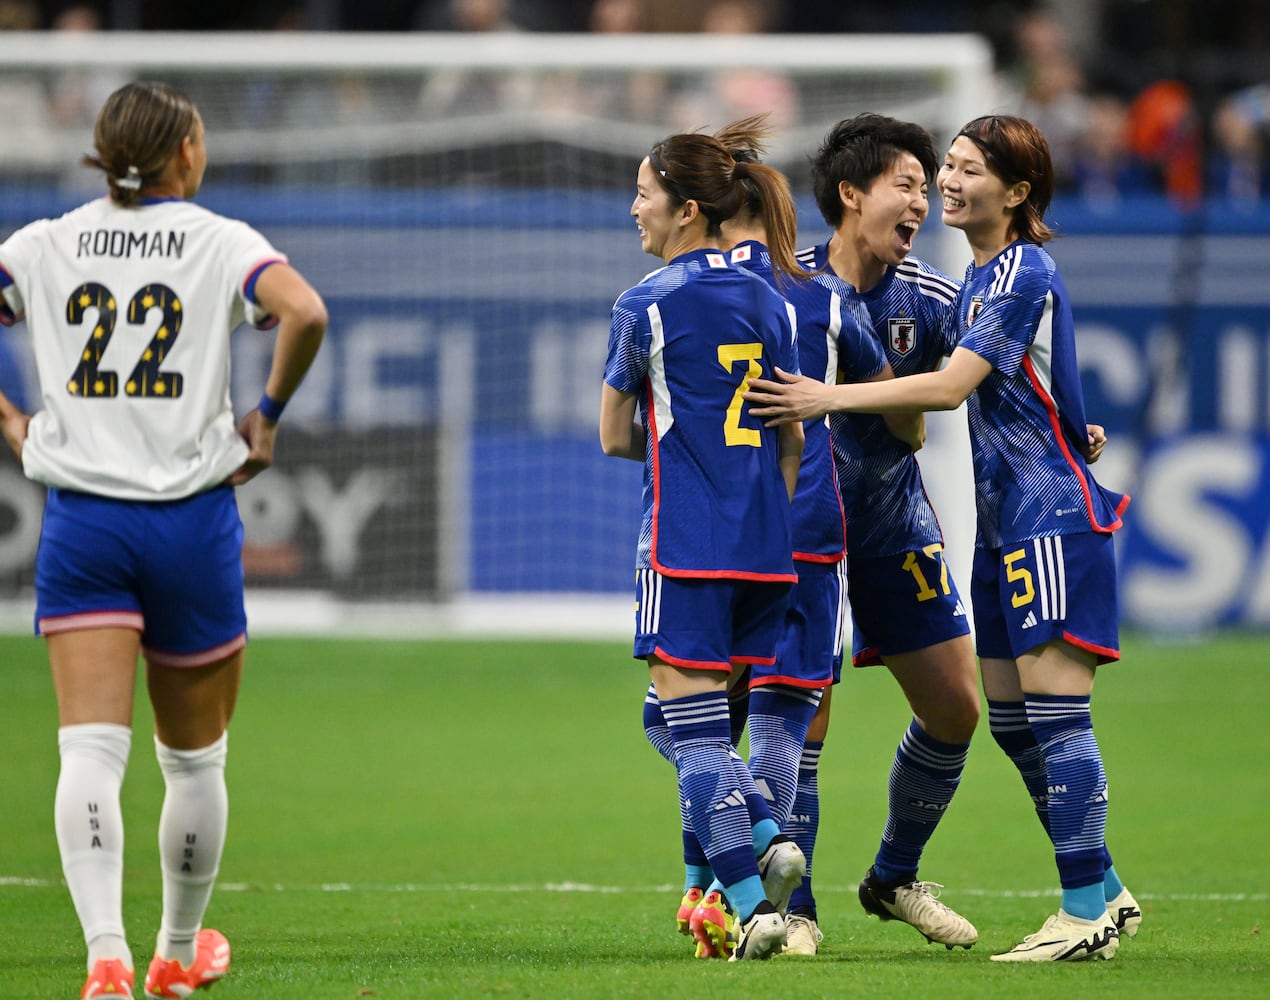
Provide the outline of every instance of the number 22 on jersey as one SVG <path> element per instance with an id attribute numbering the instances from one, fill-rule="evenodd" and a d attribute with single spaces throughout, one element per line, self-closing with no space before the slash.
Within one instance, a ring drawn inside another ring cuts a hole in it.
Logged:
<path id="1" fill-rule="evenodd" d="M 130 299 L 126 312 L 127 323 L 143 327 L 152 309 L 161 312 L 159 327 L 137 361 L 124 386 L 125 394 L 132 397 L 175 399 L 183 393 L 183 377 L 180 373 L 160 371 L 160 367 L 178 337 L 182 321 L 182 307 L 178 295 L 167 286 L 155 283 L 144 286 Z M 117 302 L 112 292 L 102 284 L 90 281 L 79 286 L 70 296 L 67 303 L 67 320 L 73 326 L 82 326 L 88 309 L 96 309 L 97 321 L 82 350 L 79 363 L 66 384 L 69 394 L 90 398 L 110 398 L 118 395 L 118 373 L 101 368 L 101 363 L 114 332 L 118 318 Z"/>

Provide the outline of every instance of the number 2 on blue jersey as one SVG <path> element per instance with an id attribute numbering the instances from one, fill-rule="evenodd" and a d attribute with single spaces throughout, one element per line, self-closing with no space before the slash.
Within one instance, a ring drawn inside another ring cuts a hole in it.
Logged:
<path id="1" fill-rule="evenodd" d="M 740 427 L 740 420 L 744 402 L 743 395 L 750 380 L 761 377 L 762 370 L 759 360 L 762 356 L 763 346 L 760 342 L 719 345 L 717 349 L 718 361 L 725 370 L 732 372 L 737 362 L 742 361 L 747 362 L 747 367 L 738 384 L 727 411 L 724 428 L 726 446 L 740 446 L 761 447 L 761 435 L 758 429 Z"/>

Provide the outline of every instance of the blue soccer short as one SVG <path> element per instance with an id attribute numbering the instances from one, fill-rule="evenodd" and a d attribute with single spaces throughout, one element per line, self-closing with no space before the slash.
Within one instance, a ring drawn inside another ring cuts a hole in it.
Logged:
<path id="1" fill-rule="evenodd" d="M 148 660 L 166 666 L 197 666 L 219 661 L 246 645 L 246 619 L 243 595 L 242 526 L 232 488 L 220 487 L 180 500 L 156 502 L 125 501 L 58 489 L 49 489 L 36 563 L 36 632 L 45 635 L 92 628 L 116 626 L 137 629 Z"/>
<path id="2" fill-rule="evenodd" d="M 880 557 L 854 557 L 848 554 L 848 586 L 853 622 L 853 666 L 862 667 L 881 664 L 889 656 L 926 648 L 969 633 L 970 626 L 966 610 L 944 558 L 942 545 L 936 543 L 919 550 Z"/>
<path id="3" fill-rule="evenodd" d="M 737 664 L 773 664 L 783 625 L 790 584 L 727 579 L 671 578 L 646 567 L 636 572 L 636 631 L 633 656 L 641 659 L 653 655 L 673 665 L 691 669 L 729 671 Z"/>
<path id="4" fill-rule="evenodd" d="M 1110 534 L 1090 532 L 1044 537 L 1011 544 L 1001 549 L 976 549 L 972 572 L 971 595 L 975 620 L 977 653 L 981 658 L 1014 659 L 1049 641 L 1062 640 L 1097 655 L 1099 664 L 1119 659 L 1118 614 L 1114 540 Z"/>
<path id="5" fill-rule="evenodd" d="M 809 689 L 823 688 L 835 683 L 840 676 L 843 653 L 842 641 L 846 606 L 846 579 L 845 561 L 832 563 L 796 561 L 798 580 L 790 592 L 784 619 L 784 629 L 778 646 L 776 662 L 771 665 L 755 664 L 748 683 L 751 688 L 772 684 L 780 684 Z"/>

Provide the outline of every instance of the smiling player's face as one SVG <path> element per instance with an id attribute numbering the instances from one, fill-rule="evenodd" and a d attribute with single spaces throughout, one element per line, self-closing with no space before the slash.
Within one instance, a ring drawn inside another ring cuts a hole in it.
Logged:
<path id="1" fill-rule="evenodd" d="M 958 136 L 951 145 L 938 175 L 938 183 L 943 201 L 942 218 L 945 225 L 962 230 L 969 236 L 1005 230 L 1009 222 L 1008 190 L 1000 178 L 989 168 L 983 153 L 968 137 Z"/>
<path id="2" fill-rule="evenodd" d="M 912 250 L 914 237 L 928 215 L 927 182 L 920 162 L 912 153 L 902 152 L 895 159 L 889 168 L 875 178 L 869 190 L 860 194 L 860 233 L 868 250 L 874 257 L 890 266 L 897 266 Z"/>
<path id="3" fill-rule="evenodd" d="M 669 194 L 659 182 L 649 159 L 645 158 L 639 168 L 637 179 L 637 191 L 629 212 L 635 220 L 640 236 L 642 249 L 647 253 L 664 259 L 664 251 L 674 231 L 674 215 Z"/>

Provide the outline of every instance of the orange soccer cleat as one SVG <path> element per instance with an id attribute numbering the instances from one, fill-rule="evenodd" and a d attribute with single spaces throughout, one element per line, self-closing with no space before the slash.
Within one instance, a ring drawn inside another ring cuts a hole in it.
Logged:
<path id="1" fill-rule="evenodd" d="M 145 982 L 145 996 L 150 1000 L 184 1000 L 197 989 L 209 986 L 221 979 L 228 970 L 230 961 L 230 946 L 223 934 L 213 929 L 202 929 L 196 939 L 197 950 L 194 962 L 187 968 L 176 960 L 165 960 L 156 955 L 150 965 Z"/>
<path id="2" fill-rule="evenodd" d="M 132 999 L 135 972 L 118 959 L 99 959 L 94 965 L 81 993 L 81 1000 L 102 1000 L 107 997 L 109 1000 Z"/>

